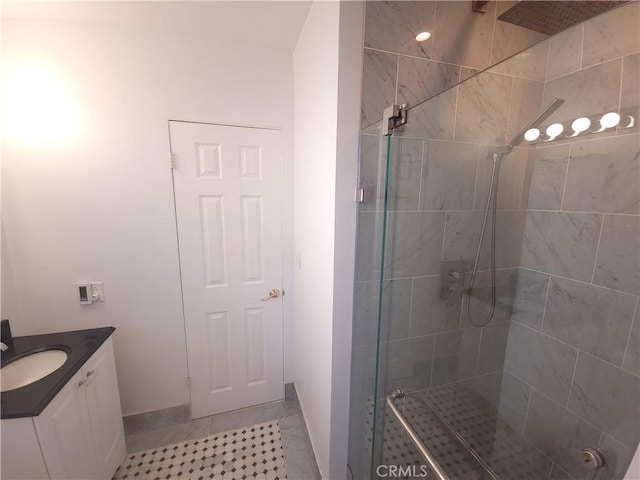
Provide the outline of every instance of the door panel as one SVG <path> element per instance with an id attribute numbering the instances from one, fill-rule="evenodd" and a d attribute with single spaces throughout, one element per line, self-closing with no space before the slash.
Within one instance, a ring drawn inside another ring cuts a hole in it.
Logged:
<path id="1" fill-rule="evenodd" d="M 262 301 L 272 288 L 282 289 L 281 222 L 282 151 L 279 132 L 272 130 L 179 122 L 169 122 L 174 164 L 174 183 L 189 365 L 192 393 L 192 413 L 195 418 L 280 399 L 284 397 L 282 339 L 282 297 Z"/>

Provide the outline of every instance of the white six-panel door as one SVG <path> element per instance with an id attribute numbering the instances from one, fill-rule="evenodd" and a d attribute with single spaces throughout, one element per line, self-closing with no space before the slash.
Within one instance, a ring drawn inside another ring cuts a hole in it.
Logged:
<path id="1" fill-rule="evenodd" d="M 201 417 L 284 398 L 283 371 L 282 296 L 265 300 L 272 289 L 282 290 L 281 217 L 282 151 L 279 131 L 273 130 L 171 121 L 170 129 L 176 209 L 193 417 Z"/>

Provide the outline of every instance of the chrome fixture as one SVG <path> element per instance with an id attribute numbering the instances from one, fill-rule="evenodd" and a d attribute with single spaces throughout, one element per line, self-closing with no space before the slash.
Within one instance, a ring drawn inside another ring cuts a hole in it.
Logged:
<path id="1" fill-rule="evenodd" d="M 510 23 L 551 36 L 562 31 L 618 6 L 628 3 L 629 0 L 617 1 L 604 0 L 590 1 L 560 1 L 522 0 L 517 2 L 508 10 L 498 16 L 498 20 Z M 488 3 L 486 2 L 473 2 L 477 3 Z"/>
<path id="2" fill-rule="evenodd" d="M 499 174 L 503 158 L 524 140 L 526 132 L 543 122 L 563 104 L 564 100 L 557 98 L 517 134 L 513 138 L 508 144 L 495 150 L 490 154 L 493 160 L 492 174 L 480 236 L 469 285 L 466 294 L 466 304 L 465 311 L 467 318 L 472 325 L 482 327 L 488 324 L 491 320 L 495 311 L 496 301 L 496 276 L 495 253 L 496 231 L 497 203 Z M 489 313 L 483 321 L 476 323 L 471 316 L 470 305 L 482 247 L 485 234 L 489 211 L 492 206 L 492 227 L 490 257 L 491 281 L 491 307 Z"/>
<path id="3" fill-rule="evenodd" d="M 397 389 L 386 397 L 386 404 L 408 435 L 412 442 L 428 465 L 435 474 L 437 480 L 450 480 L 449 477 L 426 447 L 406 418 L 400 411 L 393 401 L 398 398 L 404 398 L 405 394 L 401 389 Z"/>
<path id="4" fill-rule="evenodd" d="M 385 109 L 383 113 L 382 123 L 383 125 L 383 136 L 392 135 L 395 129 L 399 128 L 407 123 L 407 114 L 408 108 L 406 104 L 400 105 L 392 105 Z"/>
<path id="5" fill-rule="evenodd" d="M 600 450 L 590 447 L 582 448 L 581 452 L 582 456 L 585 466 L 589 469 L 589 473 L 586 478 L 589 480 L 594 479 L 596 475 L 598 470 L 602 468 L 605 464 L 605 460 L 603 455 Z"/>

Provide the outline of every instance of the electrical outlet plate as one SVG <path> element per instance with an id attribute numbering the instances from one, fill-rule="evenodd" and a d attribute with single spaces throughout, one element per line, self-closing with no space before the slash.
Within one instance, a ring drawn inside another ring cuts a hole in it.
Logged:
<path id="1" fill-rule="evenodd" d="M 98 302 L 98 301 L 103 302 L 104 302 L 104 291 L 103 282 L 92 282 L 91 285 L 91 294 L 93 301 Z"/>

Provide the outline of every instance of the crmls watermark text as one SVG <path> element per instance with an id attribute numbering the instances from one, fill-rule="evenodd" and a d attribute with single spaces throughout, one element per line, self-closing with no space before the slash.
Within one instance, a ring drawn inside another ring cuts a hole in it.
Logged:
<path id="1" fill-rule="evenodd" d="M 396 465 L 386 465 L 382 464 L 377 466 L 376 473 L 380 478 L 386 478 L 390 477 L 399 478 L 424 478 L 428 476 L 428 467 L 425 465 L 406 465 L 402 466 Z"/>

